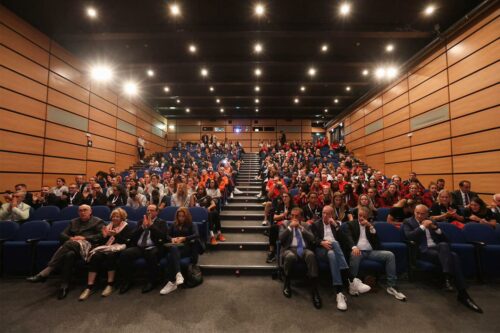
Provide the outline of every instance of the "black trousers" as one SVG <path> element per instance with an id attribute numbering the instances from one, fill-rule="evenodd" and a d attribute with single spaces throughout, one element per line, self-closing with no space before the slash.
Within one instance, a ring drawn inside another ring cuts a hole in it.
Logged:
<path id="1" fill-rule="evenodd" d="M 221 230 L 221 225 L 219 213 L 216 211 L 209 211 L 208 214 L 209 230 L 214 231 L 212 232 L 217 232 Z"/>
<path id="2" fill-rule="evenodd" d="M 137 147 L 139 156 L 141 160 L 143 160 L 145 156 L 145 151 L 144 147 L 140 146 Z"/>
<path id="3" fill-rule="evenodd" d="M 277 222 L 272 222 L 272 223 L 269 230 L 269 245 L 274 247 L 276 250 L 276 243 L 278 239 L 279 235 L 279 230 L 280 226 L 275 223 Z"/>
<path id="4" fill-rule="evenodd" d="M 184 243 L 183 245 L 170 244 L 166 248 L 166 252 L 167 260 L 168 264 L 166 270 L 166 275 L 170 281 L 175 281 L 175 275 L 181 271 L 180 262 L 181 258 L 191 257 L 191 264 L 198 264 L 199 251 L 195 244 Z"/>
<path id="5" fill-rule="evenodd" d="M 462 271 L 460 259 L 456 253 L 450 250 L 450 245 L 446 242 L 442 242 L 437 244 L 437 246 L 429 248 L 425 251 L 421 252 L 420 257 L 425 260 L 427 260 L 441 266 L 444 273 L 454 276 L 457 289 L 462 290 L 466 288 L 465 278 Z"/>
<path id="6" fill-rule="evenodd" d="M 159 271 L 159 261 L 163 253 L 162 248 L 154 247 L 150 248 L 132 247 L 128 248 L 121 252 L 119 263 L 120 274 L 122 274 L 124 282 L 130 283 L 132 280 L 134 269 L 133 265 L 135 260 L 140 258 L 144 258 L 147 264 L 148 278 L 149 282 L 156 283 Z"/>
<path id="7" fill-rule="evenodd" d="M 284 272 L 287 277 L 290 276 L 292 269 L 294 264 L 300 260 L 304 261 L 307 267 L 307 276 L 310 278 L 317 278 L 319 273 L 317 261 L 314 252 L 308 249 L 304 249 L 302 257 L 298 256 L 296 248 L 290 248 L 282 252 L 284 262 L 283 266 Z"/>
<path id="8" fill-rule="evenodd" d="M 110 252 L 106 253 L 102 252 L 96 252 L 91 258 L 89 262 L 89 272 L 97 272 L 101 269 L 105 269 L 107 271 L 114 271 L 116 270 L 119 254 L 119 252 Z"/>
<path id="9" fill-rule="evenodd" d="M 80 247 L 79 243 L 74 241 L 69 240 L 62 244 L 54 254 L 48 264 L 48 266 L 54 269 L 60 267 L 62 268 L 62 284 L 67 286 L 70 281 L 73 269 L 77 260 L 81 258 L 80 251 Z"/>

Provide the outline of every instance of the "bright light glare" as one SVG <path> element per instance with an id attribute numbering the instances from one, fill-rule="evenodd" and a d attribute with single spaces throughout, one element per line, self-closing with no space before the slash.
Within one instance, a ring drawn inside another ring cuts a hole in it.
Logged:
<path id="1" fill-rule="evenodd" d="M 261 76 L 262 74 L 262 70 L 260 68 L 256 68 L 254 72 L 255 75 L 257 76 Z"/>
<path id="2" fill-rule="evenodd" d="M 208 69 L 204 68 L 202 68 L 200 73 L 202 73 L 200 74 L 204 77 L 207 77 L 208 75 Z"/>
<path id="3" fill-rule="evenodd" d="M 321 51 L 323 52 L 327 52 L 328 50 L 328 45 L 327 44 L 323 44 L 321 47 Z"/>
<path id="4" fill-rule="evenodd" d="M 380 67 L 375 70 L 375 76 L 377 79 L 381 79 L 385 77 L 386 73 L 386 72 L 385 68 L 381 67 Z"/>
<path id="5" fill-rule="evenodd" d="M 369 75 L 369 70 L 368 69 L 364 69 L 362 72 L 362 75 L 365 76 Z"/>
<path id="6" fill-rule="evenodd" d="M 148 69 L 147 71 L 147 75 L 150 77 L 152 77 L 156 74 L 155 73 L 152 69 Z"/>
<path id="7" fill-rule="evenodd" d="M 88 7 L 86 10 L 87 16 L 89 16 L 91 18 L 97 18 L 98 13 L 96 9 L 92 7 Z"/>
<path id="8" fill-rule="evenodd" d="M 170 93 L 170 88 L 167 86 L 164 87 L 164 92 L 168 93 L 169 91 Z"/>
<path id="9" fill-rule="evenodd" d="M 429 16 L 433 14 L 435 12 L 436 8 L 434 5 L 429 5 L 425 8 L 424 13 L 425 15 Z"/>
<path id="10" fill-rule="evenodd" d="M 254 12 L 257 16 L 263 16 L 265 12 L 265 8 L 263 4 L 258 3 L 258 4 L 255 5 Z"/>
<path id="11" fill-rule="evenodd" d="M 106 82 L 111 80 L 113 76 L 113 72 L 111 68 L 109 66 L 103 65 L 97 65 L 91 69 L 91 78 L 97 81 Z"/>
<path id="12" fill-rule="evenodd" d="M 136 83 L 131 81 L 126 81 L 123 86 L 123 90 L 126 94 L 131 95 L 136 95 L 138 92 L 138 87 Z"/>
<path id="13" fill-rule="evenodd" d="M 310 76 L 315 76 L 317 71 L 316 70 L 314 67 L 310 67 L 312 68 L 309 68 L 308 73 Z"/>
<path id="14" fill-rule="evenodd" d="M 261 91 L 260 90 L 260 87 L 259 86 L 255 86 L 254 90 L 257 92 Z"/>
<path id="15" fill-rule="evenodd" d="M 340 5 L 339 11 L 342 16 L 344 16 L 348 15 L 351 11 L 351 5 L 347 2 Z"/>
<path id="16" fill-rule="evenodd" d="M 254 52 L 257 53 L 261 53 L 263 51 L 263 47 L 262 44 L 258 43 L 257 42 L 254 46 Z"/>
<path id="17" fill-rule="evenodd" d="M 198 52 L 197 51 L 197 49 L 196 45 L 192 44 L 190 45 L 189 46 L 189 52 L 194 53 Z"/>
<path id="18" fill-rule="evenodd" d="M 394 45 L 392 44 L 388 44 L 385 49 L 386 49 L 386 52 L 390 52 L 394 51 Z"/>
<path id="19" fill-rule="evenodd" d="M 173 16 L 178 16 L 182 13 L 181 12 L 180 8 L 178 4 L 172 4 L 172 6 L 171 4 L 169 8 L 170 10 L 170 14 Z"/>

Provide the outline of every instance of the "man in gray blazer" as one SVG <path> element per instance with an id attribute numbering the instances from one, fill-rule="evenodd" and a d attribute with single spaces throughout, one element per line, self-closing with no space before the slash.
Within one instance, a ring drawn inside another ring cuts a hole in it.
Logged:
<path id="1" fill-rule="evenodd" d="M 280 231 L 279 237 L 282 248 L 281 252 L 283 260 L 283 264 L 285 276 L 285 281 L 283 291 L 284 296 L 288 298 L 292 296 L 290 281 L 290 274 L 294 264 L 300 260 L 305 262 L 307 269 L 307 275 L 310 282 L 313 304 L 319 310 L 322 305 L 317 287 L 318 269 L 316 258 L 314 252 L 315 239 L 313 233 L 309 230 L 309 226 L 303 222 L 303 210 L 297 207 L 292 209 L 290 220 L 285 221 Z"/>

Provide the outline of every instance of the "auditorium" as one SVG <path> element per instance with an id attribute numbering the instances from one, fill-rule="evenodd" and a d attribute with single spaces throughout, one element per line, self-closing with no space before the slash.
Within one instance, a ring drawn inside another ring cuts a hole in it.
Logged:
<path id="1" fill-rule="evenodd" d="M 500 0 L 21 0 L 0 0 L 0 332 L 7 332 L 387 332 L 499 332 L 500 259 Z"/>

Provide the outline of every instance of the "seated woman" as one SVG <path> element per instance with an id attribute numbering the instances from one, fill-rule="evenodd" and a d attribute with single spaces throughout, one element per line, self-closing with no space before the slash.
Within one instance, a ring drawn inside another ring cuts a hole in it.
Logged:
<path id="1" fill-rule="evenodd" d="M 192 221 L 192 217 L 187 207 L 181 207 L 176 211 L 175 220 L 172 226 L 168 228 L 167 241 L 166 247 L 168 259 L 167 276 L 169 276 L 169 282 L 161 289 L 160 294 L 165 295 L 176 290 L 178 285 L 184 284 L 184 279 L 181 273 L 180 264 L 181 257 L 191 257 L 191 264 L 197 264 L 200 249 L 199 248 L 199 236 L 197 226 Z"/>
<path id="2" fill-rule="evenodd" d="M 437 201 L 432 206 L 429 212 L 430 219 L 435 222 L 446 222 L 451 223 L 461 229 L 463 228 L 464 217 L 460 213 L 460 212 L 456 206 L 452 204 L 451 200 L 451 196 L 448 190 L 441 190 L 438 195 Z"/>
<path id="3" fill-rule="evenodd" d="M 332 216 L 335 221 L 340 224 L 345 222 L 352 221 L 353 217 L 344 201 L 343 195 L 339 192 L 335 192 L 333 196 L 332 206 L 334 210 Z"/>
<path id="4" fill-rule="evenodd" d="M 96 277 L 99 269 L 104 268 L 107 273 L 107 284 L 101 295 L 105 297 L 109 296 L 113 293 L 114 289 L 115 274 L 119 253 L 126 248 L 126 244 L 131 234 L 131 230 L 126 222 L 127 216 L 126 211 L 121 208 L 113 210 L 110 217 L 111 223 L 102 228 L 103 241 L 103 245 L 97 247 L 90 251 L 88 261 L 89 265 L 89 269 L 86 289 L 80 294 L 79 301 L 85 301 L 95 290 L 94 286 Z"/>
<path id="5" fill-rule="evenodd" d="M 373 188 L 371 188 L 367 190 L 367 194 L 370 200 L 375 208 L 379 208 L 384 207 L 383 199 L 379 196 L 378 191 Z"/>
<path id="6" fill-rule="evenodd" d="M 217 205 L 222 195 L 219 188 L 218 189 L 218 185 L 214 179 L 210 179 L 208 183 L 207 193 Z"/>
<path id="7" fill-rule="evenodd" d="M 408 188 L 408 194 L 407 194 L 403 197 L 408 200 L 413 200 L 415 203 L 415 205 L 423 204 L 423 199 L 420 192 L 419 191 L 419 185 L 416 183 L 411 183 Z"/>
<path id="8" fill-rule="evenodd" d="M 352 214 L 354 219 L 357 220 L 358 218 L 358 212 L 360 207 L 364 207 L 367 208 L 368 215 L 366 218 L 371 224 L 374 220 L 377 213 L 377 209 L 374 206 L 372 202 L 367 194 L 362 194 L 361 196 L 360 194 L 358 201 L 358 205 L 357 207 L 353 209 Z"/>
<path id="9" fill-rule="evenodd" d="M 113 209 L 117 207 L 124 206 L 127 204 L 127 195 L 125 190 L 121 185 L 117 185 L 112 187 L 113 193 L 108 196 L 107 200 L 107 204 L 110 209 Z"/>
<path id="10" fill-rule="evenodd" d="M 437 185 L 435 182 L 431 182 L 429 185 L 428 189 L 423 193 L 422 198 L 422 203 L 428 207 L 429 208 L 431 208 L 434 204 L 438 202 L 438 190 Z"/>
<path id="11" fill-rule="evenodd" d="M 353 192 L 352 184 L 348 183 L 344 185 L 344 187 L 343 196 L 344 200 L 349 208 L 352 209 L 356 207 L 358 202 L 358 195 Z"/>
<path id="12" fill-rule="evenodd" d="M 195 202 L 195 206 L 202 207 L 206 208 L 208 212 L 208 220 L 211 239 L 210 240 L 210 245 L 217 245 L 217 241 L 222 241 L 223 243 L 226 239 L 221 232 L 221 226 L 219 213 L 218 213 L 215 201 L 208 195 L 206 189 L 204 185 L 199 185 L 196 192 L 193 196 Z"/>
<path id="13" fill-rule="evenodd" d="M 192 196 L 188 194 L 187 184 L 185 183 L 179 183 L 177 187 L 177 189 L 176 193 L 172 195 L 171 200 L 171 206 L 178 207 L 188 207 L 193 206 L 194 203 L 192 201 Z"/>
<path id="14" fill-rule="evenodd" d="M 397 203 L 400 199 L 400 194 L 399 192 L 396 184 L 390 184 L 387 189 L 381 196 L 382 201 L 383 205 L 382 207 L 391 207 Z"/>
<path id="15" fill-rule="evenodd" d="M 318 199 L 321 206 L 330 205 L 331 205 L 333 197 L 333 193 L 330 187 L 331 186 L 323 186 L 322 191 L 319 195 L 319 197 Z"/>
<path id="16" fill-rule="evenodd" d="M 284 191 L 278 198 L 273 201 L 273 221 L 271 224 L 269 232 L 269 251 L 266 260 L 267 263 L 273 263 L 276 259 L 276 243 L 278 239 L 279 235 L 279 230 L 282 222 L 289 219 L 292 208 L 296 207 L 289 193 Z"/>
<path id="17" fill-rule="evenodd" d="M 402 199 L 391 208 L 387 217 L 387 222 L 395 226 L 399 229 L 402 224 L 406 218 L 409 218 L 413 216 L 413 212 L 416 205 L 414 201 L 410 199 Z"/>
<path id="18" fill-rule="evenodd" d="M 486 207 L 485 202 L 481 198 L 477 197 L 473 197 L 470 201 L 469 207 L 464 209 L 464 213 L 465 223 L 476 223 L 485 224 L 490 226 L 495 229 L 496 225 L 496 221 L 492 211 Z"/>

